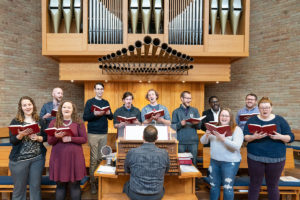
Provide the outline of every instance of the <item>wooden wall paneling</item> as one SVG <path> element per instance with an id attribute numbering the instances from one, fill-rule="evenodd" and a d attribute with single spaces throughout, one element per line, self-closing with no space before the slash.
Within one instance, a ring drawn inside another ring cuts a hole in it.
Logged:
<path id="1" fill-rule="evenodd" d="M 167 107 L 171 118 L 172 118 L 172 113 L 174 109 L 175 104 L 174 103 L 175 96 L 172 90 L 172 85 L 174 84 L 168 83 L 163 83 L 165 84 L 161 84 L 162 92 L 160 93 L 161 103 L 163 105 Z"/>
<path id="2" fill-rule="evenodd" d="M 233 52 L 244 52 L 244 42 L 245 36 L 243 35 L 224 35 L 210 34 L 209 36 L 208 34 L 207 47 L 207 51 L 210 52 L 224 52 L 228 53 Z"/>
<path id="3" fill-rule="evenodd" d="M 129 87 L 129 89 L 128 90 L 133 93 L 134 97 L 134 101 L 133 102 L 134 106 L 140 109 L 140 111 L 141 111 L 143 107 L 149 103 L 145 98 L 146 93 L 147 89 L 145 86 L 145 83 L 132 82 L 128 85 Z"/>
<path id="4" fill-rule="evenodd" d="M 60 80 L 64 80 L 87 81 L 87 80 L 94 81 L 102 81 L 107 80 L 110 82 L 118 82 L 122 81 L 127 82 L 137 82 L 140 80 L 144 82 L 148 81 L 150 76 L 152 82 L 178 82 L 182 81 L 189 82 L 210 82 L 214 81 L 225 82 L 230 81 L 230 59 L 223 60 L 224 63 L 209 63 L 199 64 L 195 63 L 193 69 L 189 71 L 189 75 L 155 75 L 149 76 L 141 75 L 111 75 L 103 74 L 99 67 L 99 63 L 86 63 L 80 62 L 64 63 L 60 63 L 59 70 Z"/>
<path id="5" fill-rule="evenodd" d="M 194 106 L 199 110 L 199 114 L 201 115 L 204 109 L 204 84 L 202 83 L 192 83 L 192 87 L 191 91 L 192 95 L 192 101 Z"/>
<path id="6" fill-rule="evenodd" d="M 180 95 L 182 91 L 187 90 L 192 93 L 192 106 L 197 107 L 200 113 L 200 115 L 204 107 L 204 84 L 194 83 L 147 83 L 125 82 L 107 82 L 109 83 L 104 83 L 105 87 L 104 94 L 103 98 L 109 101 L 112 111 L 115 112 L 115 110 L 123 105 L 122 96 L 124 92 L 129 91 L 133 93 L 134 97 L 133 105 L 141 110 L 145 106 L 150 103 L 145 99 L 146 92 L 150 89 L 154 89 L 158 91 L 160 96 L 158 102 L 163 105 L 167 107 L 169 112 L 172 118 L 172 112 L 181 105 Z M 93 87 L 96 82 L 93 81 L 89 82 L 85 82 L 85 102 L 89 99 L 94 97 L 95 95 Z M 112 121 L 109 121 L 109 131 L 112 132 L 117 132 L 113 127 Z"/>
<path id="7" fill-rule="evenodd" d="M 47 51 L 51 52 L 60 51 L 64 52 L 65 51 L 79 51 L 81 52 L 86 50 L 86 44 L 84 44 L 84 36 L 81 32 L 80 34 L 74 33 L 47 33 L 47 40 L 46 38 L 47 44 Z"/>
<path id="8" fill-rule="evenodd" d="M 114 112 L 116 108 L 117 101 L 114 97 L 115 89 L 115 84 L 109 83 L 105 84 L 104 82 L 104 91 L 103 98 L 109 102 L 110 104 L 110 105 L 112 112 Z M 108 120 L 108 127 L 112 129 L 113 129 L 113 120 Z"/>
<path id="9" fill-rule="evenodd" d="M 95 96 L 94 89 L 94 82 L 85 82 L 84 87 L 84 98 L 85 104 L 87 100 Z"/>

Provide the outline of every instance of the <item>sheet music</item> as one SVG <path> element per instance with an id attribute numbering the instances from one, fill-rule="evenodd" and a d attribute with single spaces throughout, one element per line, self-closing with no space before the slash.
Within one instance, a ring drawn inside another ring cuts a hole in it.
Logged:
<path id="1" fill-rule="evenodd" d="M 98 173 L 105 174 L 115 174 L 116 168 L 116 167 L 101 165 L 100 165 L 99 169 L 97 171 Z"/>
<path id="2" fill-rule="evenodd" d="M 187 172 L 199 172 L 197 168 L 195 166 L 191 165 L 180 165 L 180 169 L 182 173 Z"/>
<path id="3" fill-rule="evenodd" d="M 300 182 L 300 179 L 294 178 L 296 177 L 288 176 L 281 176 L 280 179 L 281 181 L 290 182 Z"/>
<path id="4" fill-rule="evenodd" d="M 127 140 L 143 140 L 143 132 L 146 127 L 147 126 L 126 126 L 125 129 L 125 134 L 124 139 Z M 158 132 L 158 140 L 169 140 L 168 126 L 154 126 L 157 128 Z"/>

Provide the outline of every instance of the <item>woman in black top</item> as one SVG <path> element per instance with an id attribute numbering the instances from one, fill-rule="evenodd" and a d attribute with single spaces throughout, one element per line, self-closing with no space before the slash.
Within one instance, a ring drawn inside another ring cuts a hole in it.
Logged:
<path id="1" fill-rule="evenodd" d="M 37 109 L 33 99 L 27 96 L 23 96 L 19 101 L 18 106 L 18 111 L 16 117 L 12 121 L 10 125 L 25 125 L 35 123 L 39 125 L 40 129 L 40 133 L 30 134 L 34 131 L 30 128 L 28 128 L 22 131 L 19 129 L 17 135 L 13 135 L 11 131 L 9 132 L 10 136 L 10 143 L 12 144 L 12 148 L 9 159 L 10 159 L 9 166 L 13 180 L 14 185 L 13 194 L 13 200 L 26 200 L 27 183 L 29 183 L 30 193 L 30 200 L 40 200 L 41 198 L 40 188 L 43 168 L 44 168 L 45 160 L 46 149 L 43 144 L 44 141 L 47 141 L 47 137 L 44 131 L 45 127 L 45 123 L 44 120 L 40 119 L 37 113 Z"/>

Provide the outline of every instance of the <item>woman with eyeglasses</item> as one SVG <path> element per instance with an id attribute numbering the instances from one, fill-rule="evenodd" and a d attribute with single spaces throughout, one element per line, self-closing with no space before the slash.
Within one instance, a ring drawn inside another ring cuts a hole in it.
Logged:
<path id="1" fill-rule="evenodd" d="M 202 144 L 208 144 L 210 141 L 210 152 L 211 156 L 210 165 L 208 169 L 209 173 L 209 179 L 211 187 L 210 192 L 210 200 L 218 200 L 220 195 L 220 186 L 223 185 L 224 189 L 224 200 L 234 200 L 234 193 L 233 189 L 234 181 L 237 171 L 238 171 L 241 159 L 240 149 L 242 145 L 244 138 L 243 132 L 240 127 L 236 125 L 234 116 L 232 112 L 229 108 L 225 108 L 220 111 L 219 120 L 217 126 L 229 125 L 231 130 L 232 135 L 225 137 L 228 133 L 222 134 L 215 131 L 212 133 L 208 130 L 206 130 L 206 133 L 202 136 L 200 140 Z"/>
<path id="2" fill-rule="evenodd" d="M 286 143 L 292 142 L 294 139 L 294 135 L 291 131 L 290 126 L 284 118 L 278 115 L 272 114 L 272 101 L 267 97 L 262 97 L 258 103 L 259 115 L 250 118 L 247 122 L 244 129 L 245 141 L 248 142 L 247 147 L 247 151 L 248 169 L 250 177 L 250 182 L 248 196 L 248 200 L 255 200 L 259 198 L 260 187 L 265 176 L 268 194 L 268 199 L 273 200 L 278 200 L 280 196 L 278 188 L 279 179 L 284 168 L 286 157 Z M 266 125 L 275 124 L 277 130 L 270 134 L 259 132 L 250 133 L 248 126 L 250 124 L 256 124 L 261 126 Z"/>

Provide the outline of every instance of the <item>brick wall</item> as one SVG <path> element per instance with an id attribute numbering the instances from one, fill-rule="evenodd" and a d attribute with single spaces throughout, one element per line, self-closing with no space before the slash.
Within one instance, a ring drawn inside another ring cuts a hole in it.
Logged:
<path id="1" fill-rule="evenodd" d="M 31 96 L 35 101 L 39 111 L 44 103 L 52 100 L 51 94 L 53 88 L 58 86 L 63 88 L 65 99 L 69 99 L 75 102 L 82 113 L 83 107 L 83 86 L 81 85 L 64 82 L 58 80 L 59 76 L 58 67 L 57 63 L 41 55 L 42 42 L 41 27 L 41 0 L 29 0 L 25 1 L 17 0 L 1 0 L 0 3 L 0 86 L 0 127 L 7 126 L 16 114 L 18 101 L 21 96 L 26 95 Z"/>
<path id="2" fill-rule="evenodd" d="M 251 2 L 250 35 L 250 58 L 242 59 L 232 64 L 231 73 L 231 82 L 207 85 L 205 91 L 206 95 L 206 109 L 209 106 L 207 102 L 209 96 L 216 95 L 220 98 L 222 105 L 228 106 L 236 112 L 239 109 L 244 106 L 244 99 L 246 94 L 250 92 L 256 93 L 259 97 L 266 96 L 270 97 L 273 102 L 273 110 L 275 114 L 282 115 L 294 129 L 300 129 L 300 35 L 299 13 L 300 7 L 299 1 L 295 0 L 283 1 L 285 0 L 269 1 L 260 1 L 256 0 Z"/>

